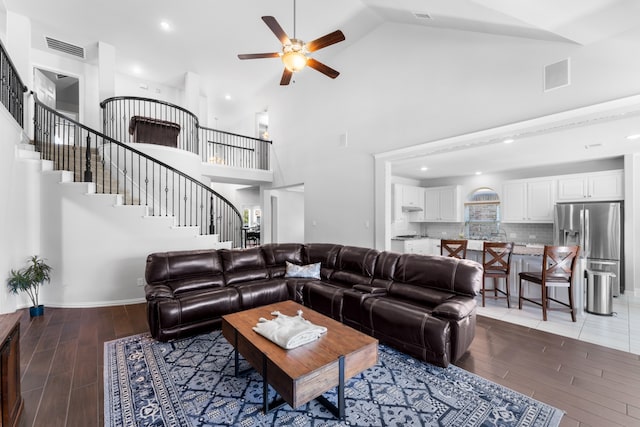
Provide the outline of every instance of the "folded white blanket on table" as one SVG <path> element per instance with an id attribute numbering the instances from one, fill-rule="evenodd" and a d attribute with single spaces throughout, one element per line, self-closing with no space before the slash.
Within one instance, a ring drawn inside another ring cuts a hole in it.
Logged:
<path id="1" fill-rule="evenodd" d="M 258 324 L 252 329 L 266 338 L 286 349 L 292 349 L 315 340 L 327 331 L 326 327 L 315 325 L 302 317 L 302 310 L 297 310 L 297 316 L 288 316 L 276 311 L 270 314 L 278 316 L 271 320 L 260 318 Z"/>

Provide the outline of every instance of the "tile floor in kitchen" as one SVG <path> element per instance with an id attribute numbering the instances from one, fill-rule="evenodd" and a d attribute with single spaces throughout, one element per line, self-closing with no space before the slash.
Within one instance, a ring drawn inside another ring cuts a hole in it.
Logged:
<path id="1" fill-rule="evenodd" d="M 626 294 L 613 298 L 613 316 L 604 316 L 591 314 L 581 311 L 577 316 L 576 323 L 572 322 L 569 312 L 555 311 L 548 312 L 548 321 L 542 321 L 542 312 L 540 307 L 524 301 L 522 310 L 518 309 L 518 296 L 511 295 L 511 309 L 506 308 L 506 299 L 497 299 L 487 298 L 485 307 L 481 307 L 481 296 L 477 297 L 479 315 L 493 318 L 516 324 L 621 350 L 640 355 L 640 298 L 627 292 Z"/>

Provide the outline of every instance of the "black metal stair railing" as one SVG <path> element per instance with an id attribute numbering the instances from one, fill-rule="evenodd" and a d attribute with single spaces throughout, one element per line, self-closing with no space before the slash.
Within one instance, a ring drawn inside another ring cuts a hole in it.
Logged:
<path id="1" fill-rule="evenodd" d="M 21 127 L 24 127 L 24 93 L 27 92 L 27 88 L 22 82 L 4 46 L 0 43 L 0 100 Z"/>
<path id="2" fill-rule="evenodd" d="M 99 104 L 103 110 L 103 133 L 116 140 L 124 142 L 139 142 L 166 145 L 199 154 L 203 162 L 234 167 L 270 170 L 270 141 L 200 126 L 197 117 L 186 109 L 170 103 L 148 98 L 120 96 L 106 99 Z"/>
<path id="3" fill-rule="evenodd" d="M 198 119 L 194 114 L 179 106 L 166 102 L 147 98 L 137 97 L 120 96 L 106 99 L 100 103 L 103 113 L 103 134 L 122 142 L 160 143 L 178 148 L 199 155 L 198 130 Z"/>
<path id="4" fill-rule="evenodd" d="M 243 168 L 247 168 L 265 170 L 270 170 L 270 147 L 271 141 L 254 138 L 228 132 L 205 127 L 199 127 L 200 140 L 202 144 L 202 156 L 203 162 Z"/>
<path id="5" fill-rule="evenodd" d="M 231 241 L 234 247 L 242 247 L 242 218 L 238 210 L 225 198 L 201 182 L 113 138 L 72 120 L 43 104 L 34 95 L 34 138 L 36 148 L 44 159 L 52 161 L 56 170 L 67 170 L 73 172 L 75 182 L 94 182 L 97 193 L 120 194 L 125 205 L 146 205 L 150 216 L 173 216 L 177 226 L 198 227 L 201 235 L 218 234 L 220 241 Z"/>

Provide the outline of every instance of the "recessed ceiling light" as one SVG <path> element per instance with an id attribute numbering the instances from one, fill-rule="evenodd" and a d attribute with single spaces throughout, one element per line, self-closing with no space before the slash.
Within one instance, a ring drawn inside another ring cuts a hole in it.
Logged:
<path id="1" fill-rule="evenodd" d="M 171 24 L 170 26 L 169 22 L 163 20 L 163 21 L 160 22 L 160 27 L 165 31 L 170 31 L 171 29 Z"/>
<path id="2" fill-rule="evenodd" d="M 483 173 L 481 171 L 477 171 L 476 170 L 475 175 L 480 175 Z"/>
<path id="3" fill-rule="evenodd" d="M 628 135 L 626 138 L 626 139 L 631 140 L 640 139 L 640 134 L 631 134 L 633 135 Z"/>
<path id="4" fill-rule="evenodd" d="M 135 65 L 134 67 L 133 65 L 132 71 L 135 75 L 139 75 L 142 74 L 143 69 L 139 66 Z"/>
<path id="5" fill-rule="evenodd" d="M 424 166 L 423 166 L 419 169 L 422 171 L 427 171 L 428 169 L 428 167 Z"/>
<path id="6" fill-rule="evenodd" d="M 231 95 L 229 94 L 227 94 L 223 97 L 227 100 L 231 100 Z"/>
<path id="7" fill-rule="evenodd" d="M 514 141 L 514 139 L 508 138 L 509 139 L 505 139 L 503 142 L 503 143 L 508 144 L 513 143 Z"/>

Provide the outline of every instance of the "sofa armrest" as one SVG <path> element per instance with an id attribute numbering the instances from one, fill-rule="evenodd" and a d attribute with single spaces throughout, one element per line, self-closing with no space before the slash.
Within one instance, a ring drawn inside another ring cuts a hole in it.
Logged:
<path id="1" fill-rule="evenodd" d="M 163 299 L 167 298 L 171 299 L 175 297 L 173 291 L 169 286 L 161 284 L 151 285 L 146 283 L 145 288 L 145 296 L 147 301 L 153 301 L 159 299 Z"/>
<path id="2" fill-rule="evenodd" d="M 436 306 L 432 312 L 433 315 L 439 317 L 448 319 L 459 320 L 468 316 L 475 311 L 477 304 L 475 300 L 469 297 L 456 296 Z"/>
<path id="3" fill-rule="evenodd" d="M 386 288 L 372 286 L 359 284 L 353 286 L 353 289 L 361 292 L 366 293 L 377 295 L 380 295 L 388 293 L 387 292 Z"/>

